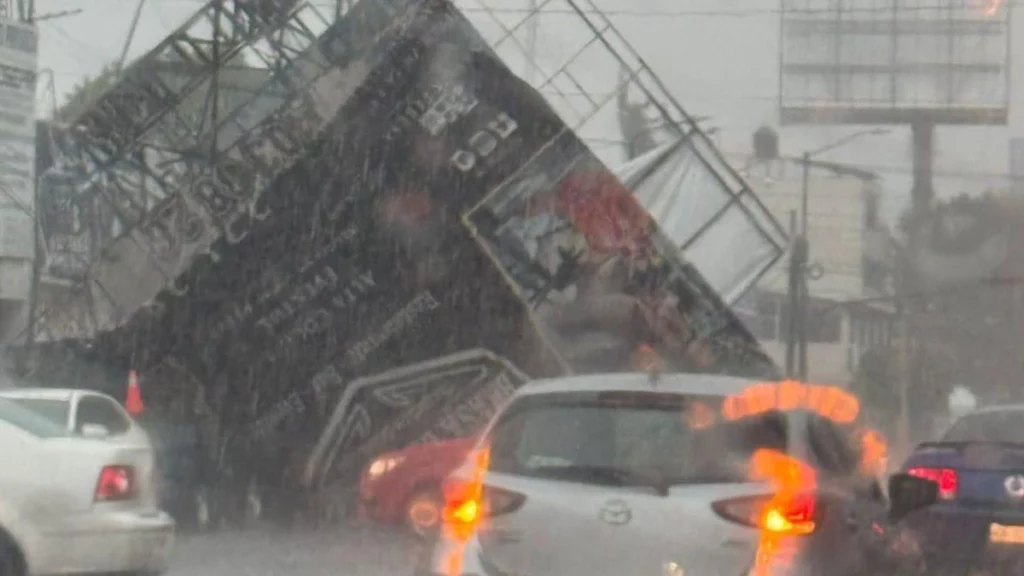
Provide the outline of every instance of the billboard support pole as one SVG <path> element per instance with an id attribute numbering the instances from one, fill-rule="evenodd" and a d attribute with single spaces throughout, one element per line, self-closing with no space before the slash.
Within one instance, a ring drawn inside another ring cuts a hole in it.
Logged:
<path id="1" fill-rule="evenodd" d="M 808 355 L 807 312 L 809 296 L 806 270 L 809 257 L 808 212 L 810 152 L 803 153 L 801 200 L 801 227 L 797 242 L 798 251 L 800 258 L 799 267 L 795 272 L 799 298 L 797 312 L 799 341 L 798 354 L 798 374 L 800 382 L 807 382 L 808 374 Z"/>
<path id="2" fill-rule="evenodd" d="M 918 246 L 918 227 L 925 222 L 934 196 L 933 185 L 933 156 L 935 122 L 927 119 L 911 122 L 913 181 L 911 195 L 911 231 L 907 236 L 907 250 L 912 262 L 916 258 Z M 899 430 L 899 441 L 904 449 L 908 449 L 911 441 L 911 416 L 909 406 L 909 390 L 917 384 L 924 384 L 918 381 L 922 376 L 921 363 L 924 357 L 919 353 L 914 353 L 912 347 L 919 337 L 917 329 L 917 317 L 922 309 L 922 302 L 912 302 L 900 309 L 901 348 L 900 353 L 902 359 L 900 381 L 901 404 Z M 917 292 L 923 288 L 917 274 L 912 271 L 907 276 L 910 292 Z"/>
<path id="3" fill-rule="evenodd" d="M 799 278 L 802 265 L 799 261 L 799 232 L 797 226 L 797 216 L 796 211 L 790 211 L 790 230 L 791 236 L 794 240 L 790 254 L 788 279 L 789 319 L 787 330 L 786 353 L 785 371 L 788 378 L 795 378 L 796 372 L 797 324 L 796 320 L 799 303 Z"/>
<path id="4" fill-rule="evenodd" d="M 898 365 L 899 407 L 899 418 L 897 432 L 897 453 L 901 458 L 907 454 L 910 448 L 909 401 L 909 393 L 910 383 L 913 373 L 913 361 L 909 350 L 910 338 L 908 307 L 898 303 L 899 345 L 897 351 L 899 360 Z"/>

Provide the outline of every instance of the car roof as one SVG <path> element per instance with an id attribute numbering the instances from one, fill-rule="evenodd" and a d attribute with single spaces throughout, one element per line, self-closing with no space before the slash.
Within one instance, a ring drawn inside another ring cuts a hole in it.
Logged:
<path id="1" fill-rule="evenodd" d="M 687 395 L 725 396 L 738 393 L 761 381 L 730 376 L 707 374 L 663 374 L 653 384 L 650 377 L 647 373 L 622 373 L 616 374 L 580 375 L 536 380 L 526 384 L 517 391 L 516 396 L 522 396 L 571 392 L 624 392 L 651 391 Z"/>
<path id="2" fill-rule="evenodd" d="M 74 395 L 91 395 L 95 396 L 108 397 L 107 395 L 102 393 L 91 390 L 63 388 L 30 387 L 26 388 L 17 388 L 0 390 L 0 397 L 49 400 L 70 401 Z"/>

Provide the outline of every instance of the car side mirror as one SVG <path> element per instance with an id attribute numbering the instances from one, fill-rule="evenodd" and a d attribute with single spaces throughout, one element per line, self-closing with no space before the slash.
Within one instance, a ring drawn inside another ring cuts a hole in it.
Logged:
<path id="1" fill-rule="evenodd" d="M 104 438 L 109 436 L 109 431 L 105 426 L 98 424 L 88 423 L 81 426 L 81 436 L 89 438 Z"/>
<path id="2" fill-rule="evenodd" d="M 912 512 L 929 506 L 938 501 L 938 484 L 932 481 L 920 478 L 904 473 L 896 473 L 889 478 L 888 487 L 890 504 L 889 515 L 891 521 L 898 522 Z"/>

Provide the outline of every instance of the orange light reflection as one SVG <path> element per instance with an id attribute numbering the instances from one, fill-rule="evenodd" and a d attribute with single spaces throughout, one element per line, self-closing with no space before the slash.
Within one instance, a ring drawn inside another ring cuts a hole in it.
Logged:
<path id="1" fill-rule="evenodd" d="M 490 452 L 487 447 L 471 454 L 469 458 L 472 468 L 468 482 L 453 481 L 445 484 L 445 506 L 442 513 L 443 529 L 452 546 L 445 554 L 443 563 L 447 576 L 461 576 L 465 545 L 477 528 L 482 518 L 484 510 L 483 493 L 483 481 L 489 466 Z"/>
<path id="2" fill-rule="evenodd" d="M 869 428 L 863 428 L 860 432 L 859 437 L 861 445 L 861 452 L 862 456 L 860 466 L 863 473 L 878 477 L 885 474 L 888 461 L 888 441 L 882 433 L 876 430 Z"/>
<path id="3" fill-rule="evenodd" d="M 775 450 L 760 449 L 751 457 L 749 473 L 752 480 L 769 482 L 775 491 L 773 496 L 764 507 L 761 532 L 754 566 L 751 572 L 751 576 L 770 576 L 772 565 L 786 565 L 795 551 L 792 546 L 797 544 L 791 540 L 786 540 L 788 536 L 805 534 L 815 529 L 813 519 L 807 519 L 799 525 L 794 525 L 781 511 L 789 509 L 791 505 L 815 490 L 817 486 L 816 474 L 811 466 L 800 460 Z"/>
<path id="4" fill-rule="evenodd" d="M 853 395 L 837 387 L 813 385 L 805 385 L 797 381 L 788 380 L 780 382 L 764 382 L 753 385 L 739 393 L 725 398 L 722 409 L 723 415 L 730 420 L 734 420 L 755 415 L 774 410 L 785 411 L 800 409 L 810 410 L 835 422 L 846 424 L 855 421 L 859 413 L 860 407 L 859 400 Z"/>

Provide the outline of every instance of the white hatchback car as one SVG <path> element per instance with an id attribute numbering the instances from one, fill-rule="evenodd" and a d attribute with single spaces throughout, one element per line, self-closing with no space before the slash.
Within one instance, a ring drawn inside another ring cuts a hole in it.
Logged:
<path id="1" fill-rule="evenodd" d="M 0 576 L 22 576 L 113 573 L 156 574 L 166 569 L 174 539 L 175 521 L 158 509 L 154 485 L 154 454 L 148 438 L 124 412 L 124 428 L 110 422 L 70 429 L 0 394 Z"/>
<path id="2" fill-rule="evenodd" d="M 892 508 L 876 477 L 860 472 L 859 458 L 838 425 L 809 411 L 770 411 L 730 420 L 720 417 L 726 395 L 742 392 L 755 382 L 731 377 L 669 374 L 653 381 L 645 375 L 622 374 L 565 378 L 531 383 L 520 389 L 487 427 L 473 456 L 449 478 L 445 487 L 445 528 L 416 570 L 420 576 L 594 576 L 746 576 L 762 565 L 772 568 L 759 574 L 853 576 L 891 574 L 892 565 L 908 560 L 886 541 L 895 521 L 910 510 L 932 503 L 936 496 L 935 485 L 902 475 L 891 478 L 889 485 Z M 753 480 L 748 471 L 751 458 L 760 449 L 812 464 L 816 485 L 781 502 L 771 485 Z"/>

